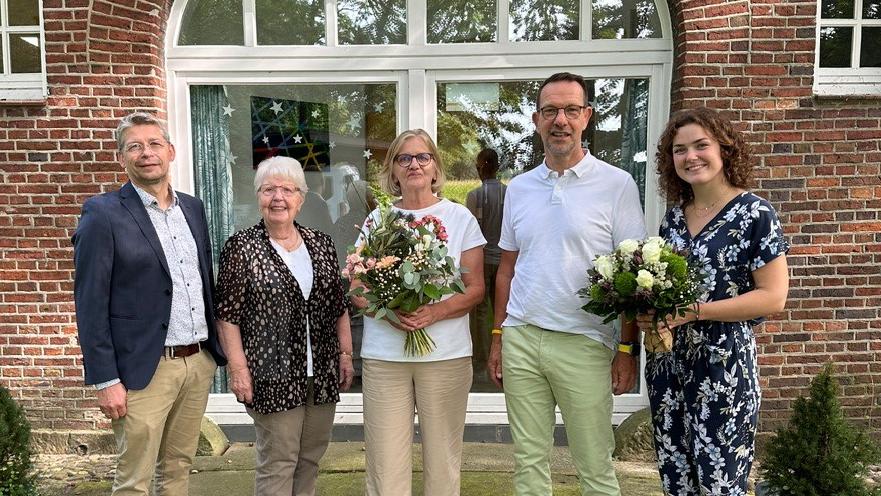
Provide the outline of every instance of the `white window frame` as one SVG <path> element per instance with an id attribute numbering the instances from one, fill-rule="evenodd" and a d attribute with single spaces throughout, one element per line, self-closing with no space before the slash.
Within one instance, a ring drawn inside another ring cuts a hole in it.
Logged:
<path id="1" fill-rule="evenodd" d="M 628 77 L 649 79 L 649 112 L 648 121 L 645 219 L 650 231 L 658 225 L 665 210 L 665 204 L 657 194 L 657 178 L 650 159 L 669 113 L 673 52 L 670 16 L 665 2 L 656 0 L 662 31 L 662 38 L 615 40 L 578 40 L 547 42 L 508 42 L 508 0 L 498 0 L 497 42 L 465 44 L 427 44 L 425 34 L 426 0 L 407 0 L 408 45 L 336 45 L 336 0 L 325 0 L 328 46 L 256 46 L 254 0 L 243 0 L 244 46 L 178 46 L 177 41 L 186 1 L 175 2 L 172 7 L 166 33 L 166 51 L 169 125 L 178 155 L 172 177 L 177 190 L 194 193 L 194 174 L 191 157 L 190 86 L 201 84 L 281 85 L 294 84 L 395 82 L 397 86 L 397 130 L 423 127 L 436 138 L 436 82 L 441 81 L 501 81 L 523 79 L 541 79 L 560 70 L 575 71 L 590 79 Z M 466 424 L 508 424 L 504 396 L 500 393 L 469 393 Z M 220 424 L 251 424 L 252 420 L 232 394 L 211 394 L 206 414 Z M 615 396 L 613 423 L 618 424 L 631 413 L 648 406 L 647 387 L 640 370 L 640 393 Z M 343 393 L 337 408 L 335 422 L 341 424 L 362 424 L 363 401 L 361 393 Z M 589 12 L 590 0 L 581 0 L 581 36 L 589 38 L 591 24 Z M 557 424 L 563 423 L 557 411 Z"/>
<path id="2" fill-rule="evenodd" d="M 818 96 L 832 96 L 877 97 L 881 96 L 881 68 L 859 67 L 860 57 L 862 27 L 881 27 L 881 19 L 862 19 L 863 0 L 855 0 L 854 11 L 854 18 L 848 19 L 822 19 L 822 0 L 817 0 L 815 67 L 815 74 L 813 88 L 813 93 Z M 820 34 L 823 27 L 853 27 L 853 34 L 851 52 L 851 66 L 838 68 L 820 67 Z"/>
<path id="3" fill-rule="evenodd" d="M 39 26 L 8 26 L 8 0 L 0 0 L 2 7 L 0 15 L 0 40 L 2 40 L 2 59 L 3 70 L 0 74 L 0 103 L 39 101 L 45 99 L 48 94 L 48 89 L 46 77 L 46 62 L 45 39 L 42 0 L 36 0 L 39 14 Z M 37 73 L 22 73 L 12 74 L 11 69 L 11 52 L 9 42 L 9 35 L 16 33 L 33 33 L 38 32 L 40 43 L 40 50 L 41 72 Z"/>

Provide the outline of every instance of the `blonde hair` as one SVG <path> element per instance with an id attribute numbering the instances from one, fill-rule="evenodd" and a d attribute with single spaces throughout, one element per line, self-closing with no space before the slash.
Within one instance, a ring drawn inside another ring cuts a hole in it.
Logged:
<path id="1" fill-rule="evenodd" d="M 434 159 L 436 171 L 436 177 L 432 182 L 431 189 L 432 193 L 436 194 L 441 191 L 445 182 L 445 175 L 438 149 L 430 135 L 422 129 L 414 129 L 405 131 L 400 134 L 393 140 L 385 157 L 379 179 L 379 184 L 383 191 L 394 196 L 401 196 L 402 192 L 399 184 L 395 179 L 393 172 L 396 165 L 395 160 L 400 150 L 408 139 L 413 138 L 420 138 L 428 148 Z"/>
<path id="2" fill-rule="evenodd" d="M 254 180 L 254 190 L 256 195 L 259 191 L 259 188 L 267 178 L 274 176 L 281 176 L 291 180 L 301 191 L 304 196 L 308 189 L 301 164 L 295 159 L 288 157 L 280 156 L 276 156 L 261 161 L 258 165 Z"/>

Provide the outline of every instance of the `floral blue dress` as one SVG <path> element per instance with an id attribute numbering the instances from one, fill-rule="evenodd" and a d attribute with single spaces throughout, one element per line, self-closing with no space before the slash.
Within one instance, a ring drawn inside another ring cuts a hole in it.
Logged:
<path id="1" fill-rule="evenodd" d="M 763 319 L 737 322 L 699 321 L 676 328 L 672 353 L 648 353 L 646 375 L 654 428 L 654 437 L 659 469 L 665 494 L 678 496 L 705 495 L 746 495 L 747 480 L 754 457 L 754 440 L 761 396 L 753 328 Z M 681 205 L 668 210 L 659 230 L 661 236 L 678 248 L 690 251 L 691 262 L 698 264 L 704 275 L 704 293 L 699 300 L 704 302 L 728 299 L 754 289 L 753 272 L 789 250 L 775 211 L 767 201 L 749 192 L 745 192 L 732 199 L 695 237 L 689 233 Z"/>

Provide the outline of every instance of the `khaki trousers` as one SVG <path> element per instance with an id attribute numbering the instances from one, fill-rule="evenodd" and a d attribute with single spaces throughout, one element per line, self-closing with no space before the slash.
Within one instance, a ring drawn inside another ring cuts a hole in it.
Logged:
<path id="1" fill-rule="evenodd" d="M 255 496 L 314 496 L 319 470 L 319 462 L 328 447 L 334 419 L 336 403 L 315 405 L 311 378 L 307 394 L 306 405 L 289 410 L 264 415 L 248 408 L 249 415 L 253 418 L 256 431 L 256 442 L 257 460 L 255 484 Z"/>
<path id="2" fill-rule="evenodd" d="M 362 369 L 366 458 L 366 494 L 370 496 L 407 496 L 411 495 L 412 469 L 412 445 L 414 433 L 414 412 L 417 412 L 422 440 L 424 496 L 457 496 L 460 491 L 460 474 L 462 443 L 468 394 L 472 380 L 472 366 L 470 356 L 456 359 L 431 362 L 394 362 L 364 359 Z"/>
<path id="3" fill-rule="evenodd" d="M 201 424 L 216 366 L 215 361 L 208 351 L 204 350 L 189 357 L 175 359 L 161 358 L 151 381 L 145 389 L 127 391 L 126 415 L 112 422 L 118 453 L 117 469 L 112 492 L 113 496 L 146 496 L 155 470 L 154 491 L 155 496 L 184 496 L 188 494 L 188 477 L 197 446 Z"/>

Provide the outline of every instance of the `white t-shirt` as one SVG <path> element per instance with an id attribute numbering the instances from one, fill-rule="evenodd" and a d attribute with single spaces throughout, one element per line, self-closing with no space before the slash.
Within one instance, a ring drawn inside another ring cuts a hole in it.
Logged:
<path id="1" fill-rule="evenodd" d="M 617 333 L 611 324 L 602 324 L 603 319 L 580 309 L 587 302 L 575 293 L 587 284 L 587 272 L 596 256 L 609 253 L 624 239 L 645 239 L 646 231 L 637 186 L 629 174 L 586 153 L 583 159 L 560 176 L 543 163 L 536 168 L 513 179 L 508 187 L 504 210 L 500 249 L 519 252 L 509 296 L 505 326 L 529 324 L 553 331 L 582 334 L 613 348 Z"/>
<path id="2" fill-rule="evenodd" d="M 361 357 L 371 359 L 404 362 L 418 362 L 437 361 L 472 356 L 468 314 L 459 317 L 442 320 L 428 327 L 427 331 L 433 340 L 436 346 L 434 351 L 422 357 L 407 356 L 404 351 L 405 332 L 392 327 L 386 320 L 378 320 L 365 316 L 362 342 Z M 486 244 L 476 219 L 465 206 L 443 199 L 432 206 L 418 210 L 395 209 L 413 215 L 417 220 L 429 214 L 439 218 L 445 227 L 448 235 L 447 246 L 449 254 L 459 267 L 461 252 Z M 375 210 L 369 215 L 376 223 L 379 219 L 379 210 Z M 362 243 L 360 238 L 356 244 Z"/>
<path id="3" fill-rule="evenodd" d="M 288 251 L 275 241 L 270 238 L 271 243 L 293 275 L 299 285 L 304 298 L 308 301 L 310 296 L 314 278 L 311 257 L 305 244 L 301 242 L 300 246 L 292 251 Z M 313 377 L 313 363 L 309 323 L 307 314 L 306 332 L 307 377 Z"/>

